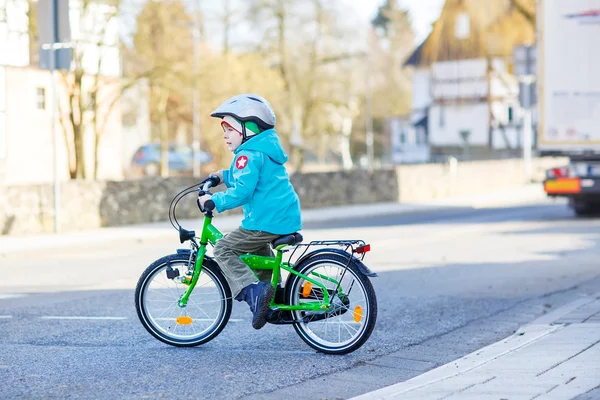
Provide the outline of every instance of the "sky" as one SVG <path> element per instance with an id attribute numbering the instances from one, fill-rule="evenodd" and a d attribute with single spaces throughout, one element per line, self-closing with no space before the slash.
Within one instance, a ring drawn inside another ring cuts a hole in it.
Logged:
<path id="1" fill-rule="evenodd" d="M 416 34 L 415 43 L 415 47 L 419 45 L 427 36 L 431 30 L 431 26 L 439 17 L 445 0 L 396 0 L 399 6 L 408 10 Z M 352 14 L 353 19 L 358 26 L 367 26 L 385 0 L 341 0 L 348 11 L 348 17 Z M 129 14 L 128 17 L 129 21 L 125 25 L 130 29 L 134 29 L 135 23 L 135 15 L 144 4 L 144 0 L 130 0 L 127 2 Z M 197 4 L 201 4 L 201 7 L 205 12 L 216 9 L 220 10 L 222 3 L 218 0 L 187 0 L 193 7 Z M 217 26 L 215 30 L 219 30 Z"/>
<path id="2" fill-rule="evenodd" d="M 411 17 L 413 26 L 416 34 L 416 44 L 420 44 L 427 36 L 431 30 L 431 26 L 439 17 L 445 0 L 397 0 L 400 7 L 408 10 Z M 353 9 L 355 14 L 365 23 L 374 17 L 380 5 L 384 3 L 384 0 L 345 0 L 348 7 Z"/>

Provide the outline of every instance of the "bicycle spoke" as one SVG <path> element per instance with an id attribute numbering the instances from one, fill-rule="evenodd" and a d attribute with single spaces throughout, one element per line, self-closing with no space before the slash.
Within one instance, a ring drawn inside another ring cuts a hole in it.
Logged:
<path id="1" fill-rule="evenodd" d="M 143 299 L 146 305 L 146 312 L 153 326 L 161 333 L 174 340 L 196 340 L 213 331 L 219 322 L 223 321 L 222 317 L 225 312 L 228 299 L 224 299 L 222 287 L 210 270 L 202 274 L 189 298 L 187 307 L 179 307 L 179 301 L 184 293 L 188 290 L 188 286 L 178 281 L 167 279 L 164 266 L 150 277 L 145 288 L 145 295 Z M 189 323 L 181 319 L 181 317 L 189 317 Z M 175 265 L 171 265 L 175 270 Z"/>
<path id="2" fill-rule="evenodd" d="M 154 290 L 148 289 L 148 293 L 149 292 L 155 293 L 166 297 L 172 298 L 173 297 L 166 294 L 160 292 L 156 290 Z"/>

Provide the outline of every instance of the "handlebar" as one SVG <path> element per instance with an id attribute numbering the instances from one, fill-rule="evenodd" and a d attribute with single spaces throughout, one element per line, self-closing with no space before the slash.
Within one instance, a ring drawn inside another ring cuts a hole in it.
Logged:
<path id="1" fill-rule="evenodd" d="M 187 240 L 191 239 L 194 243 L 194 231 L 187 231 L 180 225 L 177 219 L 175 210 L 180 200 L 187 195 L 198 192 L 197 203 L 198 208 L 208 217 L 212 217 L 212 211 L 214 208 L 214 203 L 211 201 L 204 205 L 212 206 L 205 208 L 200 207 L 199 196 L 206 194 L 211 194 L 209 188 L 217 186 L 221 183 L 221 179 L 217 176 L 212 175 L 203 181 L 192 186 L 186 188 L 177 194 L 171 201 L 169 208 L 169 220 L 174 228 L 180 232 L 180 239 L 182 243 Z"/>
<path id="2" fill-rule="evenodd" d="M 212 187 L 215 187 L 219 185 L 221 180 L 218 176 L 211 175 L 204 181 L 202 186 L 198 191 L 198 195 L 197 204 L 200 211 L 206 214 L 210 213 L 214 210 L 215 206 L 212 201 L 205 203 L 205 207 L 202 207 L 199 200 L 200 197 L 206 194 L 213 194 L 208 190 Z"/>

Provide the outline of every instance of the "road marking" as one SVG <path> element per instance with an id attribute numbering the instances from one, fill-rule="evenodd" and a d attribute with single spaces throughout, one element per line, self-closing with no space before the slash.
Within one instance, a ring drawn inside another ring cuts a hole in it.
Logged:
<path id="1" fill-rule="evenodd" d="M 202 318 L 204 319 L 197 318 L 193 318 L 193 321 L 196 322 L 196 321 L 201 322 L 213 322 L 216 320 L 214 319 L 210 319 Z M 177 319 L 175 318 L 155 318 L 155 320 L 164 321 L 174 321 Z M 244 321 L 243 319 L 229 319 L 229 322 L 239 322 Z"/>
<path id="2" fill-rule="evenodd" d="M 11 315 L 0 315 L 0 319 L 8 319 L 14 317 Z"/>
<path id="3" fill-rule="evenodd" d="M 27 295 L 21 294 L 0 294 L 0 300 L 4 299 L 8 299 L 15 298 L 25 297 Z"/>
<path id="4" fill-rule="evenodd" d="M 124 320 L 128 318 L 126 317 L 102 317 L 80 316 L 42 316 L 41 319 L 60 320 Z"/>

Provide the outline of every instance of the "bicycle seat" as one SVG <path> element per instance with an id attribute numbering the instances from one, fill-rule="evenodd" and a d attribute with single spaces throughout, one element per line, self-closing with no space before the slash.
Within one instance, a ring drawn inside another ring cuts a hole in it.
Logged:
<path id="1" fill-rule="evenodd" d="M 296 233 L 281 236 L 274 240 L 272 243 L 273 248 L 275 248 L 281 245 L 294 245 L 298 244 L 302 242 L 303 238 L 301 234 L 296 232 Z"/>

